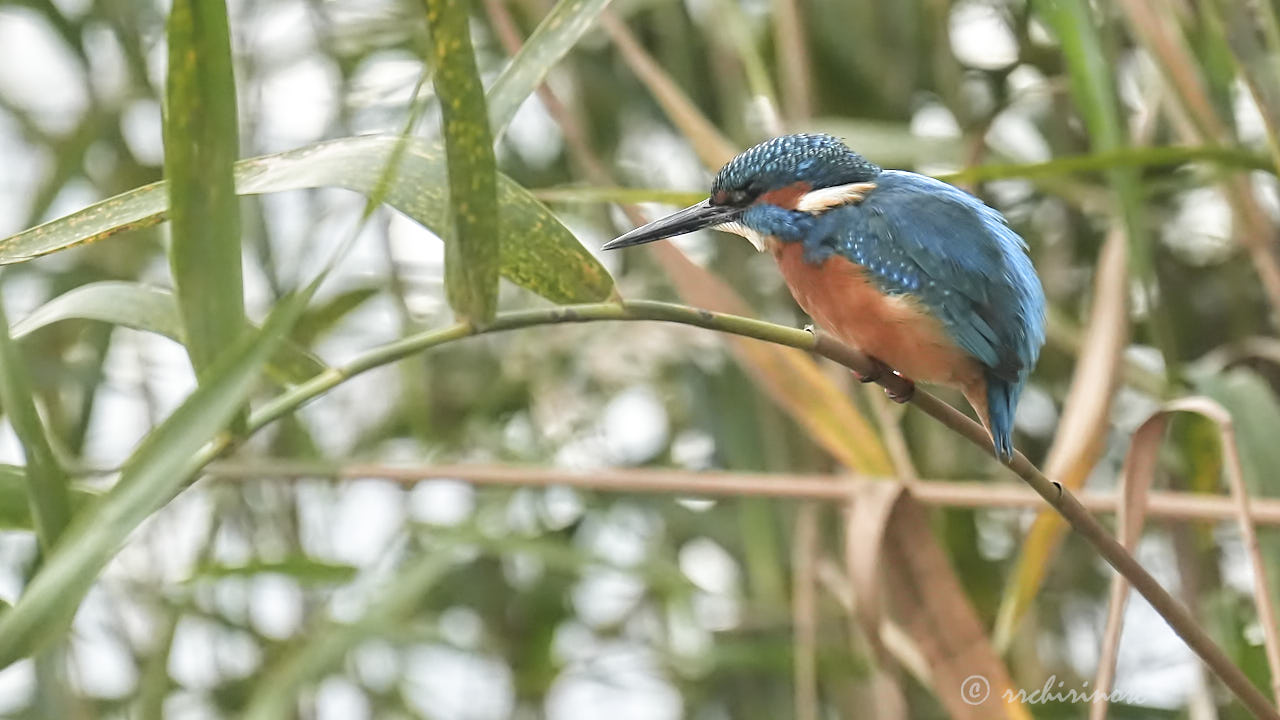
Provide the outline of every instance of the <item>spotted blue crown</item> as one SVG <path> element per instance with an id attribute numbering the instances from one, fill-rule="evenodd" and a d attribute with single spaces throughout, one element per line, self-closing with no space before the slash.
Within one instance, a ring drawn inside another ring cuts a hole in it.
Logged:
<path id="1" fill-rule="evenodd" d="M 760 144 L 738 155 L 719 171 L 713 183 L 712 197 L 728 198 L 732 194 L 741 202 L 749 202 L 761 193 L 802 182 L 808 183 L 812 189 L 872 180 L 881 172 L 881 168 L 852 150 L 839 139 L 827 134 L 794 134 L 775 138 Z"/>

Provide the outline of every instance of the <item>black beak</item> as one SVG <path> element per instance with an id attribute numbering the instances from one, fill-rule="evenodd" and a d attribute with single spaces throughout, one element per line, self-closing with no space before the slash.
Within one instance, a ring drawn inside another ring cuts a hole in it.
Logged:
<path id="1" fill-rule="evenodd" d="M 602 250 L 609 250 L 642 244 L 685 234 L 709 227 L 735 221 L 742 213 L 744 208 L 711 204 L 709 199 L 633 230 L 603 245 Z"/>

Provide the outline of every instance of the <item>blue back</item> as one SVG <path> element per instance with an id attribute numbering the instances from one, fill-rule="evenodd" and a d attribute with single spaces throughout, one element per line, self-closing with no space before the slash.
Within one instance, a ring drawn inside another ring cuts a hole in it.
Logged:
<path id="1" fill-rule="evenodd" d="M 806 262 L 820 263 L 837 253 L 864 267 L 870 279 L 886 294 L 912 296 L 939 318 L 953 341 L 983 364 L 987 380 L 989 412 L 997 453 L 1007 460 L 1012 454 L 1013 411 L 1025 381 L 1036 363 L 1045 335 L 1045 297 L 1022 238 L 1009 228 L 1002 216 L 973 196 L 941 181 L 905 171 L 882 171 L 871 181 L 877 184 L 861 203 L 842 206 L 815 217 L 766 206 L 754 206 L 743 218 L 744 224 L 778 236 L 783 241 L 803 241 Z"/>

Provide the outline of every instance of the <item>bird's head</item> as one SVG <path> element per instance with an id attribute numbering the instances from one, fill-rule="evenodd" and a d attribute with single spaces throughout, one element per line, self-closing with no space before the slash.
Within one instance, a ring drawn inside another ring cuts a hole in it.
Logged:
<path id="1" fill-rule="evenodd" d="M 818 214 L 835 207 L 860 200 L 871 187 L 880 168 L 853 151 L 837 138 L 823 134 L 797 134 L 773 138 L 736 156 L 717 173 L 708 199 L 624 234 L 602 246 L 606 250 L 641 244 L 685 234 L 710 227 L 745 236 L 760 251 L 764 246 L 764 237 L 759 228 L 753 228 L 745 216 L 754 206 L 769 205 L 785 211 Z"/>

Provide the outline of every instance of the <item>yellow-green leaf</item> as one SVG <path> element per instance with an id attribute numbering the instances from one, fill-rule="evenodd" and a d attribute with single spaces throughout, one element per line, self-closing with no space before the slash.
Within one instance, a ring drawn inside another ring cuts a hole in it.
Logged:
<path id="1" fill-rule="evenodd" d="M 174 0 L 168 23 L 169 60 L 164 118 L 165 171 L 169 198 L 172 238 L 169 255 L 188 353 L 200 378 L 219 352 L 239 336 L 246 323 L 243 298 L 239 204 L 234 187 L 233 166 L 239 151 L 235 90 L 226 8 L 223 0 Z"/>
<path id="2" fill-rule="evenodd" d="M 28 463 L 25 475 L 27 482 L 27 499 L 39 541 L 45 553 L 50 550 L 69 522 L 71 513 L 66 474 L 55 458 L 42 420 L 35 407 L 31 382 L 26 365 L 19 348 L 12 340 L 4 305 L 0 301 L 0 399 L 3 403 L 4 412 L 20 441 Z"/>
<path id="3" fill-rule="evenodd" d="M 609 4 L 611 0 L 561 0 L 539 23 L 517 54 L 494 82 L 486 96 L 490 126 L 494 139 L 498 139 L 514 117 L 519 107 L 541 82 L 550 68 L 569 51 L 592 25 L 597 17 Z"/>
<path id="4" fill-rule="evenodd" d="M 181 343 L 185 339 L 181 320 L 173 294 L 164 289 L 125 281 L 102 281 L 77 287 L 45 303 L 13 325 L 12 334 L 15 339 L 20 339 L 41 328 L 61 321 L 78 319 L 98 321 L 162 335 Z M 281 383 L 296 383 L 304 381 L 326 370 L 327 366 L 319 358 L 296 343 L 287 341 L 268 362 L 267 373 Z"/>
<path id="5" fill-rule="evenodd" d="M 451 306 L 459 317 L 481 324 L 487 323 L 496 315 L 500 256 L 496 191 L 496 168 L 483 90 L 471 45 L 468 12 L 471 3 L 464 0 L 424 0 L 432 40 L 433 80 L 441 106 L 452 212 L 451 222 L 436 231 L 451 239 L 445 247 L 445 273 L 446 295 Z"/>
<path id="6" fill-rule="evenodd" d="M 32 531 L 36 529 L 27 498 L 27 475 L 26 468 L 14 465 L 0 464 L 0 530 L 9 530 Z M 79 511 L 92 500 L 98 497 L 98 494 L 72 486 L 69 490 L 70 506 L 73 514 Z"/>
<path id="7" fill-rule="evenodd" d="M 497 184 L 502 276 L 556 303 L 594 302 L 608 298 L 613 292 L 613 280 L 604 268 L 542 203 L 509 178 L 500 175 Z M 400 138 L 391 134 L 342 138 L 281 153 L 240 161 L 236 166 L 237 193 L 256 194 L 335 185 L 369 195 L 377 187 L 381 173 Z M 114 235 L 124 230 L 153 225 L 165 219 L 168 208 L 164 183 L 154 183 L 107 199 L 77 212 L 0 241 L 0 264 L 16 263 Z M 425 140 L 409 138 L 394 179 L 386 186 L 385 202 L 436 232 L 449 221 L 444 157 Z"/>

